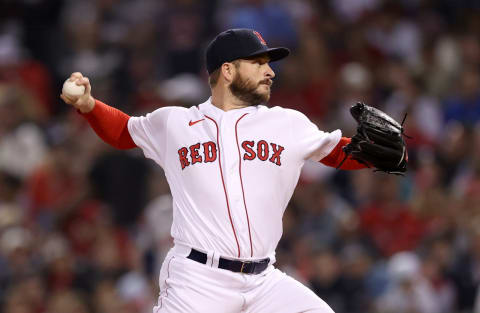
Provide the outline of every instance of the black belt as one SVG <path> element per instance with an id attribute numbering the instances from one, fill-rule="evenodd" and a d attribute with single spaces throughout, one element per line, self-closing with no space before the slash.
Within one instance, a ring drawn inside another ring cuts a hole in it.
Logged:
<path id="1" fill-rule="evenodd" d="M 264 271 L 268 266 L 271 259 L 267 258 L 255 261 L 245 261 L 231 260 L 220 257 L 219 260 L 218 268 L 229 270 L 233 272 L 238 272 L 246 274 L 258 274 Z M 207 254 L 192 248 L 190 253 L 187 258 L 203 264 L 207 264 Z"/>

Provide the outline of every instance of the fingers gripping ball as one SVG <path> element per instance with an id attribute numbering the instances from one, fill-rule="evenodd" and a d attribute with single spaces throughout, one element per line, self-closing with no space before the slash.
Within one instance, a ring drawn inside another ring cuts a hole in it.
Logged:
<path id="1" fill-rule="evenodd" d="M 78 85 L 74 82 L 76 81 L 70 81 L 72 80 L 68 79 L 64 82 L 63 86 L 62 91 L 63 94 L 69 97 L 75 97 L 82 96 L 85 92 L 85 86 L 83 85 Z"/>

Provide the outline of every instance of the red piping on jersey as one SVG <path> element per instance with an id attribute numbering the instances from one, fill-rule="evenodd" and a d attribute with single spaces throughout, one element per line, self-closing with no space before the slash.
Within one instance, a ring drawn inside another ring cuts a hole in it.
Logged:
<path id="1" fill-rule="evenodd" d="M 225 196 L 228 212 L 229 218 L 232 228 L 236 242 L 238 251 L 238 257 L 240 257 L 240 249 L 238 240 L 235 229 L 233 223 L 232 217 L 231 216 L 229 203 L 227 193 L 223 176 L 223 173 L 221 163 L 221 158 L 219 142 L 219 130 L 218 125 L 214 119 L 206 115 L 204 116 L 214 122 L 217 132 L 217 141 L 218 161 L 222 182 L 225 194 Z"/>
<path id="2" fill-rule="evenodd" d="M 253 257 L 253 248 L 251 232 L 249 220 L 248 210 L 247 209 L 244 190 L 243 184 L 242 173 L 241 169 L 242 161 L 239 145 L 237 127 L 239 122 L 242 118 L 248 114 L 249 113 L 245 113 L 238 119 L 235 125 L 235 129 L 236 141 L 238 150 L 239 158 L 239 173 L 242 192 L 245 210 L 246 215 L 249 234 L 250 245 L 251 251 L 251 257 Z"/>

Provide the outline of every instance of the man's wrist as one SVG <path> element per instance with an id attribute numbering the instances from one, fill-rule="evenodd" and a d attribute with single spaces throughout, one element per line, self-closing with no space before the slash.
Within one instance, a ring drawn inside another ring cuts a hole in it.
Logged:
<path id="1" fill-rule="evenodd" d="M 87 106 L 83 108 L 79 108 L 79 110 L 82 114 L 86 114 L 91 112 L 94 109 L 95 105 L 95 99 L 91 96 L 90 96 L 87 103 Z"/>

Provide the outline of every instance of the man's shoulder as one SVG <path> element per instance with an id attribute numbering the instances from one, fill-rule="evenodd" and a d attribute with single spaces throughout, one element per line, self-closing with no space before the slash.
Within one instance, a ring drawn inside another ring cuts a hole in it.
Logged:
<path id="1" fill-rule="evenodd" d="M 146 116 L 159 116 L 172 115 L 172 114 L 176 115 L 180 115 L 189 114 L 193 112 L 198 112 L 198 108 L 197 106 L 193 106 L 189 108 L 185 107 L 177 106 L 166 106 L 158 108 L 151 112 L 146 114 Z"/>
<path id="2" fill-rule="evenodd" d="M 306 115 L 299 111 L 294 109 L 281 107 L 282 106 L 275 106 L 269 107 L 265 106 L 261 105 L 263 106 L 259 106 L 259 112 L 262 112 L 268 114 L 273 114 L 283 116 L 287 118 L 296 119 L 307 119 Z"/>
<path id="3" fill-rule="evenodd" d="M 194 110 L 198 110 L 198 107 L 194 106 L 190 107 L 190 108 L 179 106 L 166 106 L 158 108 L 151 113 L 153 113 L 159 111 L 167 112 L 172 113 L 172 112 L 177 113 L 187 113 L 190 111 Z"/>

